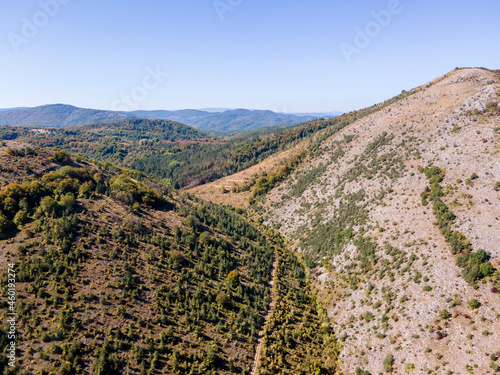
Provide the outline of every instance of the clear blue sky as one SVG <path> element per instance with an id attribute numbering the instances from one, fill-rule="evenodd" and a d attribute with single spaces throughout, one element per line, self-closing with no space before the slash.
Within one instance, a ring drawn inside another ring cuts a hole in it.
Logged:
<path id="1" fill-rule="evenodd" d="M 500 0 L 465 1 L 461 0 L 402 0 L 388 23 L 377 28 L 372 12 L 388 11 L 390 1 L 322 0 L 151 0 L 60 0 L 59 9 L 43 10 L 41 3 L 50 3 L 58 0 L 3 0 L 0 4 L 0 108 L 62 103 L 91 108 L 111 109 L 124 106 L 124 96 L 133 94 L 129 109 L 169 109 L 219 107 L 265 109 L 290 112 L 349 110 L 368 106 L 428 81 L 458 66 L 481 66 L 500 69 L 500 21 Z M 356 27 L 362 30 L 371 27 L 371 40 L 348 59 L 342 51 L 341 44 L 355 46 Z M 147 67 L 169 73 L 157 81 L 148 78 Z M 231 4 L 232 11 L 224 11 L 222 21 L 213 4 Z M 36 23 L 34 32 L 25 27 L 23 18 Z"/>

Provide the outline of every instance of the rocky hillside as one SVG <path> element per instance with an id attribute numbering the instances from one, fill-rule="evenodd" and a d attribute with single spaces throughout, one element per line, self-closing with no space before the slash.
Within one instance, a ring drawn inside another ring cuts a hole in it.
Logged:
<path id="1" fill-rule="evenodd" d="M 419 88 L 412 94 L 346 127 L 322 143 L 318 153 L 268 195 L 264 203 L 266 224 L 278 228 L 303 254 L 313 274 L 337 336 L 341 341 L 341 371 L 346 374 L 412 373 L 421 374 L 490 374 L 496 372 L 500 347 L 500 282 L 497 268 L 500 259 L 500 73 L 484 69 L 457 69 Z"/>

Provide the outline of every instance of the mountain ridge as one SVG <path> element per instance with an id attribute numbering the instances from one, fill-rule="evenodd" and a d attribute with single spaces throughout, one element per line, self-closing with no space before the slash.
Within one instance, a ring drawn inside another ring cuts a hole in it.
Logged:
<path id="1" fill-rule="evenodd" d="M 216 133 L 229 133 L 256 129 L 262 127 L 292 126 L 316 118 L 312 115 L 286 114 L 263 110 L 230 109 L 220 112 L 212 112 L 190 109 L 172 111 L 162 110 L 134 111 L 126 112 L 81 108 L 65 104 L 53 104 L 30 108 L 8 108 L 0 110 L 0 125 L 16 126 L 70 127 L 95 123 L 137 118 L 161 119 L 180 122 L 198 129 Z"/>

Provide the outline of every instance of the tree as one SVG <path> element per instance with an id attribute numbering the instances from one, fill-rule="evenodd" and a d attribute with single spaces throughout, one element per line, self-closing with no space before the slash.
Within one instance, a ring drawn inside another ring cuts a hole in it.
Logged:
<path id="1" fill-rule="evenodd" d="M 237 270 L 232 270 L 228 275 L 226 280 L 229 285 L 234 288 L 240 285 L 240 281 L 239 272 L 238 274 Z"/>
<path id="2" fill-rule="evenodd" d="M 210 233 L 205 231 L 206 232 L 201 233 L 200 237 L 199 238 L 199 242 L 203 244 L 207 244 L 207 245 L 211 243 L 212 241 L 212 239 Z"/>
<path id="3" fill-rule="evenodd" d="M 76 201 L 75 196 L 71 193 L 67 193 L 67 194 L 63 196 L 60 200 L 59 205 L 65 210 L 66 214 L 71 213 L 74 208 L 76 205 Z"/>
<path id="4" fill-rule="evenodd" d="M 6 235 L 14 229 L 14 224 L 9 220 L 4 215 L 0 213 L 0 237 L 2 237 Z"/>
<path id="5" fill-rule="evenodd" d="M 39 214 L 47 216 L 52 216 L 56 215 L 59 211 L 60 208 L 59 205 L 55 199 L 49 196 L 47 196 L 41 199 L 40 205 L 38 209 Z"/>
<path id="6" fill-rule="evenodd" d="M 90 198 L 95 190 L 95 186 L 93 182 L 91 181 L 87 181 L 82 184 L 79 189 L 78 196 L 82 198 Z"/>
<path id="7" fill-rule="evenodd" d="M 216 297 L 216 301 L 219 305 L 223 307 L 229 302 L 229 298 L 226 293 L 222 292 L 219 292 Z"/>
<path id="8" fill-rule="evenodd" d="M 57 150 L 54 154 L 51 160 L 56 163 L 63 165 L 71 165 L 72 163 L 71 157 L 70 156 L 68 152 L 64 150 Z"/>
<path id="9" fill-rule="evenodd" d="M 115 357 L 109 354 L 105 348 L 99 350 L 98 356 L 94 359 L 93 369 L 96 375 L 110 375 L 116 373 L 116 368 L 117 362 Z"/>
<path id="10" fill-rule="evenodd" d="M 28 214 L 25 210 L 21 210 L 16 213 L 16 214 L 13 221 L 15 225 L 19 227 L 20 226 L 28 222 L 29 219 Z"/>

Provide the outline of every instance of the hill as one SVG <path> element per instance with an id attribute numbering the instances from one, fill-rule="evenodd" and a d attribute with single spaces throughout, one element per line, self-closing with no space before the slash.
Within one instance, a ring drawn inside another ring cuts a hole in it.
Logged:
<path id="1" fill-rule="evenodd" d="M 197 110 L 189 110 L 167 111 L 161 110 L 122 112 L 80 108 L 69 105 L 57 104 L 30 108 L 0 109 L 0 125 L 17 126 L 67 127 L 85 125 L 102 122 L 107 122 L 138 118 L 161 119 L 183 123 L 193 127 L 213 133 L 226 133 L 237 132 L 265 127 L 292 126 L 321 116 L 289 114 L 276 113 L 271 111 L 245 110 L 246 109 L 230 110 L 222 112 L 213 112 Z"/>
<path id="2" fill-rule="evenodd" d="M 203 132 L 173 121 L 132 119 L 119 122 L 105 123 L 60 129 L 13 127 L 0 127 L 0 139 L 31 142 L 45 146 L 58 147 L 96 159 L 139 170 L 167 182 L 175 188 L 201 185 L 242 170 L 258 163 L 265 158 L 294 146 L 320 129 L 347 123 L 359 114 L 354 113 L 342 118 L 322 119 L 304 123 L 293 127 L 263 128 L 244 132 L 222 138 L 212 137 Z"/>
<path id="3" fill-rule="evenodd" d="M 201 131 L 177 122 L 161 120 L 130 119 L 126 120 L 66 128 L 62 129 L 0 127 L 0 139 L 21 140 L 44 146 L 63 148 L 76 153 L 80 153 L 92 158 L 117 164 L 128 167 L 133 161 L 153 154 L 179 150 L 185 147 L 191 147 L 200 143 L 207 144 L 214 142 L 214 138 Z"/>
<path id="4" fill-rule="evenodd" d="M 0 260 L 7 266 L 2 269 L 2 282 L 15 279 L 15 302 L 5 302 L 1 314 L 5 321 L 9 305 L 17 314 L 15 343 L 17 350 L 16 366 L 8 373 L 109 374 L 157 374 L 166 373 L 189 374 L 249 374 L 256 365 L 263 374 L 274 371 L 275 361 L 287 352 L 286 367 L 309 374 L 311 363 L 323 373 L 335 368 L 336 343 L 330 330 L 324 328 L 324 316 L 320 315 L 305 275 L 304 267 L 294 255 L 287 250 L 280 236 L 251 222 L 244 213 L 209 203 L 188 195 L 181 196 L 139 173 L 48 148 L 36 148 L 8 140 L 0 149 Z M 287 343 L 286 350 L 280 339 L 254 359 L 260 335 L 267 342 L 276 341 L 275 331 L 262 330 L 265 317 L 283 334 Z M 7 341 L 7 330 L 0 328 L 0 366 L 3 372 L 7 365 L 6 348 L 12 340 Z M 277 267 L 276 275 L 287 275 L 276 291 L 271 291 L 272 268 Z M 275 318 L 269 315 L 273 295 L 291 300 L 284 306 L 273 302 Z M 292 319 L 280 320 L 285 313 L 291 315 Z"/>
<path id="5" fill-rule="evenodd" d="M 32 108 L 25 108 L 0 111 L 0 125 L 17 126 L 33 126 L 56 127 L 62 127 L 82 125 L 100 122 L 121 120 L 131 117 L 124 113 L 118 112 L 78 108 L 73 106 L 61 104 L 49 105 Z"/>
<path id="6" fill-rule="evenodd" d="M 318 118 L 314 116 L 301 116 L 257 110 L 235 109 L 213 114 L 195 119 L 187 118 L 178 120 L 202 130 L 220 133 L 229 133 L 250 130 L 262 127 L 268 127 L 291 126 Z"/>
<path id="7" fill-rule="evenodd" d="M 483 69 L 457 69 L 412 91 L 407 95 L 321 139 L 308 154 L 308 158 L 280 184 L 267 186 L 269 177 L 257 182 L 257 188 L 272 190 L 264 198 L 256 193 L 255 209 L 263 214 L 267 225 L 277 228 L 303 255 L 314 276 L 319 299 L 328 306 L 328 315 L 342 346 L 340 356 L 342 373 L 404 373 L 414 370 L 418 373 L 493 373 L 497 367 L 500 324 L 500 277 L 498 273 L 500 233 L 500 163 L 500 72 Z"/>

